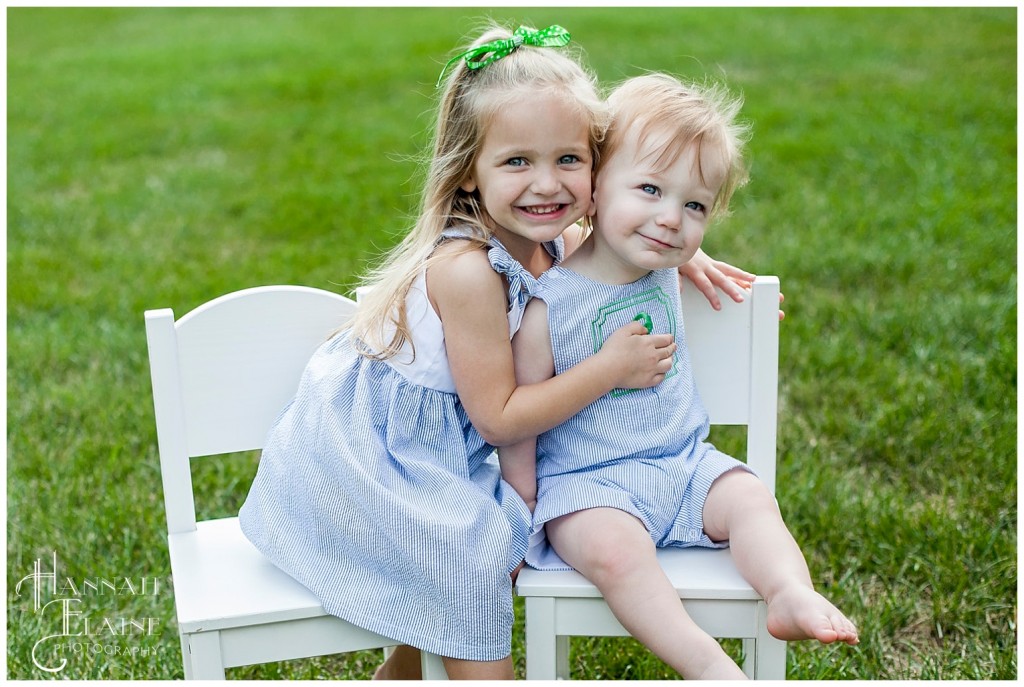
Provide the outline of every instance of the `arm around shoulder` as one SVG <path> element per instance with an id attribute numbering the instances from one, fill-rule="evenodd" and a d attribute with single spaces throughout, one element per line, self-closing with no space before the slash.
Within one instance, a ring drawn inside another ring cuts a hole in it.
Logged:
<path id="1" fill-rule="evenodd" d="M 512 341 L 517 385 L 540 383 L 554 376 L 554 363 L 547 323 L 547 306 L 541 299 L 534 299 L 526 308 L 520 328 Z M 513 486 L 533 512 L 536 502 L 536 461 L 537 441 L 535 436 L 500 448 L 498 452 L 502 475 L 506 482 Z"/>
<path id="2" fill-rule="evenodd" d="M 615 332 L 599 353 L 584 360 L 565 372 L 539 383 L 517 385 L 508 325 L 505 286 L 501 276 L 493 271 L 483 251 L 462 251 L 428 270 L 427 280 L 430 299 L 442 323 L 450 368 L 460 400 L 474 425 L 487 442 L 495 446 L 506 446 L 545 431 L 561 423 L 601 396 L 617 387 L 636 388 L 658 384 L 670 366 L 674 345 L 670 334 L 646 336 L 646 329 L 640 323 L 632 323 Z"/>

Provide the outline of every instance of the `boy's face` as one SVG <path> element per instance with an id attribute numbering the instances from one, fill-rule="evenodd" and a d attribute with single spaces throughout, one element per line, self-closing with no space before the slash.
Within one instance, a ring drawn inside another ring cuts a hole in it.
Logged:
<path id="1" fill-rule="evenodd" d="M 634 132 L 627 131 L 620 147 L 605 163 L 595 180 L 593 215 L 597 240 L 605 243 L 625 268 L 635 270 L 638 277 L 650 270 L 676 268 L 691 259 L 701 244 L 712 207 L 725 176 L 725 166 L 715 152 L 705 152 L 698 167 L 696 143 L 688 145 L 667 167 L 656 159 L 668 137 L 655 131 L 642 144 Z"/>

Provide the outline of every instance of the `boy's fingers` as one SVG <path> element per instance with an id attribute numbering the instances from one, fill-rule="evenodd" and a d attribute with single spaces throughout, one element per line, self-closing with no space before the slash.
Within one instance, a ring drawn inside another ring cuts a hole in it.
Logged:
<path id="1" fill-rule="evenodd" d="M 657 334 L 653 336 L 652 334 L 655 347 L 660 349 L 664 349 L 668 347 L 673 347 L 673 351 L 675 345 L 674 336 L 671 334 Z"/>

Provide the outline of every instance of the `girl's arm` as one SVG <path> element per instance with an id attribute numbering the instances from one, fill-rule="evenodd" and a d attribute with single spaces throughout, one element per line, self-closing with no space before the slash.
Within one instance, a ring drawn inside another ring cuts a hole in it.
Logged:
<path id="1" fill-rule="evenodd" d="M 507 305 L 503 278 L 492 269 L 483 250 L 455 253 L 428 270 L 427 281 L 430 300 L 442 322 L 449 362 L 457 392 L 473 424 L 487 442 L 495 446 L 508 445 L 539 434 L 563 422 L 587 405 L 616 388 L 646 388 L 660 383 L 671 367 L 675 345 L 670 334 L 647 335 L 642 323 L 632 323 L 614 332 L 599 352 L 566 372 L 541 383 L 517 387 L 507 317 Z"/>
<path id="2" fill-rule="evenodd" d="M 541 299 L 534 299 L 527 305 L 520 328 L 512 341 L 516 380 L 519 385 L 541 383 L 553 377 L 555 372 L 549 330 L 547 324 L 547 305 Z M 535 436 L 513 444 L 499 448 L 498 453 L 502 476 L 518 492 L 532 512 L 536 506 L 537 483 L 536 476 L 537 440 Z"/>

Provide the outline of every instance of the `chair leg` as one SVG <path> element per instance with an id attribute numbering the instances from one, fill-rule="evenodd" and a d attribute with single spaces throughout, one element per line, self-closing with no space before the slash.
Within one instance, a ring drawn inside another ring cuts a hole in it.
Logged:
<path id="1" fill-rule="evenodd" d="M 526 616 L 526 679 L 531 680 L 554 680 L 558 675 L 558 641 L 555 634 L 554 598 L 527 597 L 525 602 Z"/>
<path id="2" fill-rule="evenodd" d="M 422 676 L 423 680 L 447 680 L 448 678 L 441 656 L 431 653 L 425 651 L 421 651 L 421 662 Z"/>
<path id="3" fill-rule="evenodd" d="M 741 667 L 748 679 L 756 679 L 756 656 L 757 640 L 752 638 L 744 638 L 742 641 L 743 661 Z"/>
<path id="4" fill-rule="evenodd" d="M 180 639 L 182 644 L 185 679 L 222 680 L 226 678 L 220 649 L 219 634 L 214 632 L 188 635 L 181 635 Z M 421 661 L 423 680 L 447 680 L 447 674 L 440 656 L 426 652 L 421 652 Z M 386 657 L 394 652 L 394 647 L 385 647 L 384 652 Z"/>
<path id="5" fill-rule="evenodd" d="M 757 653 L 756 680 L 786 680 L 786 642 L 770 636 L 766 638 L 759 639 L 757 643 Z"/>
<path id="6" fill-rule="evenodd" d="M 760 601 L 758 605 L 758 636 L 755 640 L 753 678 L 760 680 L 786 680 L 786 654 L 787 646 L 786 642 L 773 637 L 767 630 L 766 618 L 767 614 L 767 605 Z"/>
<path id="7" fill-rule="evenodd" d="M 182 654 L 182 660 L 185 680 L 190 680 L 194 679 L 191 657 L 188 640 L 186 635 L 179 633 L 179 638 Z"/>
<path id="8" fill-rule="evenodd" d="M 201 632 L 187 635 L 183 640 L 183 645 L 187 644 L 188 653 L 185 659 L 191 662 L 192 670 L 191 679 L 200 680 L 225 680 L 225 672 L 221 650 L 219 632 Z"/>
<path id="9" fill-rule="evenodd" d="M 556 662 L 556 674 L 558 679 L 565 680 L 570 680 L 569 658 L 570 638 L 564 635 L 556 635 L 555 640 Z"/>

